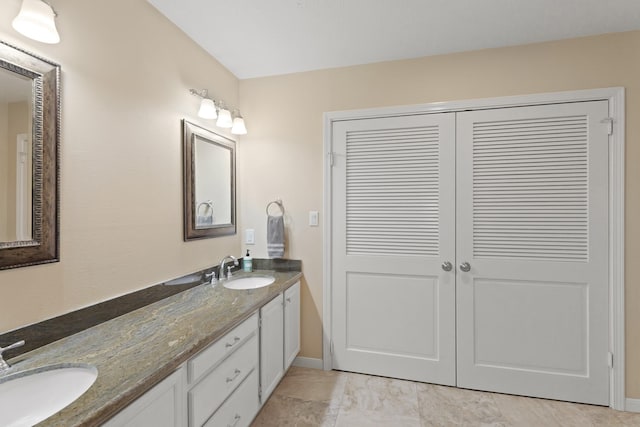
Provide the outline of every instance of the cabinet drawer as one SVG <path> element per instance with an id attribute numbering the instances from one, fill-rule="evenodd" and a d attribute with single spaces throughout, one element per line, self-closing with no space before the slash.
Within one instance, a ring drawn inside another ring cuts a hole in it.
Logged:
<path id="1" fill-rule="evenodd" d="M 248 427 L 259 410 L 259 400 L 258 395 L 259 379 L 258 370 L 256 369 L 249 375 L 235 392 L 231 396 L 209 420 L 204 427 Z"/>
<path id="2" fill-rule="evenodd" d="M 224 359 L 228 355 L 235 351 L 246 339 L 257 332 L 258 326 L 258 314 L 256 313 L 219 340 L 202 351 L 188 362 L 188 379 L 190 385 L 195 382 L 205 373 Z"/>
<path id="3" fill-rule="evenodd" d="M 258 338 L 256 334 L 251 338 L 226 359 L 216 368 L 191 389 L 188 394 L 189 410 L 189 426 L 201 426 L 216 410 L 249 374 L 257 370 L 258 352 Z"/>

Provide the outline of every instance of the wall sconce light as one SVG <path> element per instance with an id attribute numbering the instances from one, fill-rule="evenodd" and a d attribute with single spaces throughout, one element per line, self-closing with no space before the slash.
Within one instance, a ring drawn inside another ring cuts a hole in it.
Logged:
<path id="1" fill-rule="evenodd" d="M 190 93 L 195 96 L 201 98 L 200 108 L 198 112 L 199 117 L 207 119 L 216 119 L 216 126 L 223 128 L 231 128 L 231 133 L 238 135 L 245 135 L 247 132 L 244 120 L 240 114 L 239 110 L 233 110 L 233 115 L 231 112 L 225 105 L 223 101 L 216 101 L 210 98 L 209 99 L 207 88 L 200 91 L 194 89 L 190 89 Z"/>
<path id="2" fill-rule="evenodd" d="M 237 135 L 243 135 L 247 134 L 247 130 L 244 121 L 243 117 L 240 114 L 238 110 L 234 110 L 233 116 L 234 116 L 233 120 L 233 124 L 231 129 L 231 133 Z"/>
<path id="3" fill-rule="evenodd" d="M 232 119 L 231 112 L 225 107 L 223 103 L 221 103 L 218 112 L 218 117 L 216 122 L 216 126 L 223 128 L 231 128 L 233 124 Z"/>
<path id="4" fill-rule="evenodd" d="M 14 29 L 23 35 L 31 39 L 45 43 L 53 44 L 59 43 L 60 38 L 56 28 L 55 21 L 56 13 L 53 9 L 50 4 L 42 0 L 23 0 L 19 14 L 12 20 L 12 25 Z"/>
<path id="5" fill-rule="evenodd" d="M 194 89 L 190 89 L 190 93 L 201 98 L 201 104 L 198 112 L 198 116 L 202 118 L 209 119 L 217 119 L 217 114 L 216 105 L 212 99 L 208 97 L 208 93 L 207 89 L 203 89 L 200 93 Z"/>

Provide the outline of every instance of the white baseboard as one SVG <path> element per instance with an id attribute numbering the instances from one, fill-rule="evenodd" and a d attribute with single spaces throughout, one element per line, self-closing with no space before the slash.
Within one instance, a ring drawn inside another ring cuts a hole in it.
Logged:
<path id="1" fill-rule="evenodd" d="M 315 369 L 323 369 L 323 364 L 322 359 L 311 358 L 303 357 L 296 357 L 291 365 L 298 367 L 308 368 Z"/>
<path id="2" fill-rule="evenodd" d="M 635 412 L 640 413 L 640 399 L 638 399 L 626 398 L 625 405 L 625 411 L 631 412 Z"/>

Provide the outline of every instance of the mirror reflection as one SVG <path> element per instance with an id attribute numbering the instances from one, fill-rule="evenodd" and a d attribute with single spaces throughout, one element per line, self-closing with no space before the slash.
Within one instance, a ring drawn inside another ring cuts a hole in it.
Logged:
<path id="1" fill-rule="evenodd" d="M 222 224 L 231 224 L 231 152 L 230 148 L 215 142 L 196 135 L 194 145 L 195 183 L 194 181 L 195 196 L 194 207 L 196 215 L 196 228 L 200 229 Z"/>
<path id="2" fill-rule="evenodd" d="M 31 79 L 8 70 L 0 68 L 0 242 L 9 242 L 28 241 L 32 239 L 32 178 L 33 174 L 32 149 L 33 84 Z"/>

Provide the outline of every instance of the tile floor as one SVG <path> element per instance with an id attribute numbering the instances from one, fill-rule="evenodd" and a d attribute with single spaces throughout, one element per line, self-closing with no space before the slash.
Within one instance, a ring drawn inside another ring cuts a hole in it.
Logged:
<path id="1" fill-rule="evenodd" d="M 603 407 L 467 390 L 443 386 L 349 373 L 292 367 L 276 389 L 254 421 L 251 427 L 318 426 L 345 427 L 378 426 L 387 427 L 468 426 L 530 426 L 534 427 L 569 426 L 640 426 L 640 414 L 620 412 Z"/>

